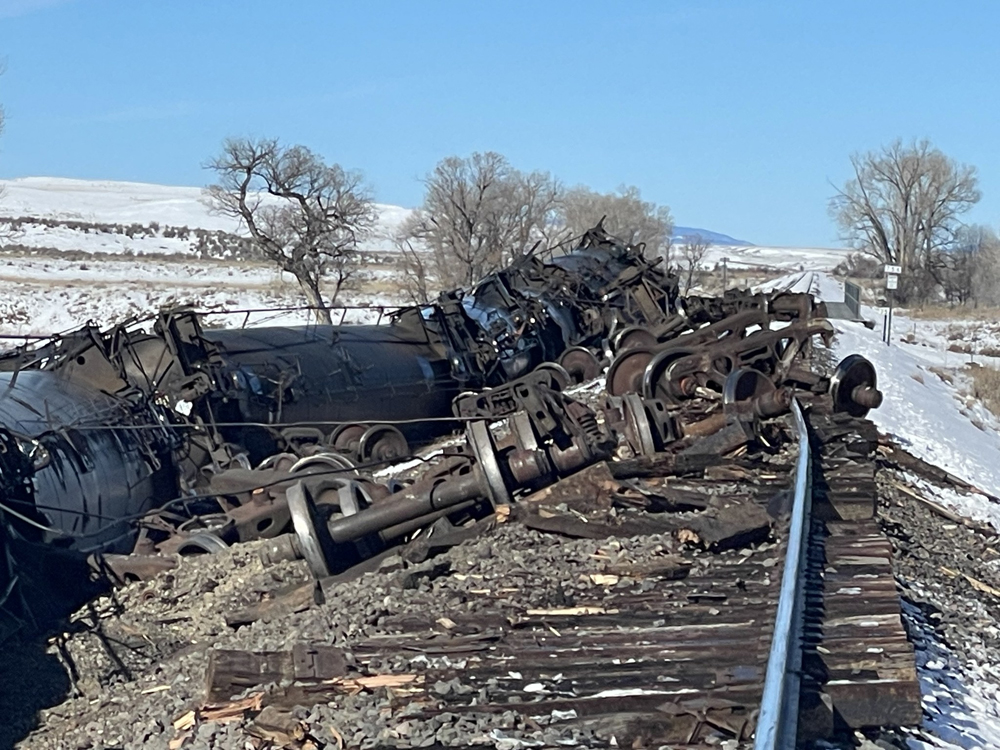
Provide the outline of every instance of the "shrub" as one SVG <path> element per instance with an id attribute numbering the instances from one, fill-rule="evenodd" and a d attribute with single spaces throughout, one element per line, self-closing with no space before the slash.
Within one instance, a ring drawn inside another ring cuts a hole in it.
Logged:
<path id="1" fill-rule="evenodd" d="M 876 279 L 882 276 L 882 265 L 876 258 L 860 253 L 851 253 L 839 264 L 833 269 L 833 273 L 840 276 L 867 279 Z"/>
<path id="2" fill-rule="evenodd" d="M 970 371 L 973 387 L 973 395 L 982 401 L 987 408 L 996 415 L 1000 417 L 1000 370 L 990 366 L 978 365 L 970 366 Z"/>

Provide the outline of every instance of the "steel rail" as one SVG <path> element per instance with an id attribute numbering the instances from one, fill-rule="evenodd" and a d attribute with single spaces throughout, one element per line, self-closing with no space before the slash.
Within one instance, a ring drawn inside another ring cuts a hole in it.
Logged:
<path id="1" fill-rule="evenodd" d="M 762 700 L 756 728 L 754 746 L 755 750 L 775 750 L 795 747 L 796 739 L 801 661 L 801 646 L 805 592 L 804 587 L 807 538 L 811 508 L 811 484 L 809 440 L 806 424 L 799 403 L 793 399 L 792 412 L 798 439 L 798 457 L 796 465 L 793 505 L 788 534 L 788 541 L 772 640 L 766 671 Z"/>

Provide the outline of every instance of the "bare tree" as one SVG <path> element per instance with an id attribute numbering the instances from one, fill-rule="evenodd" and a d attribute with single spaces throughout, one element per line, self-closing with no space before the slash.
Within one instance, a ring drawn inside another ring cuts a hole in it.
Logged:
<path id="1" fill-rule="evenodd" d="M 416 298 L 428 294 L 432 287 L 466 286 L 500 267 L 505 261 L 526 253 L 538 242 L 547 238 L 555 223 L 555 213 L 561 186 L 546 172 L 524 173 L 512 167 L 504 156 L 493 152 L 472 154 L 468 159 L 454 156 L 443 159 L 425 181 L 426 191 L 422 206 L 403 225 L 395 241 L 403 253 L 411 295 Z"/>
<path id="2" fill-rule="evenodd" d="M 879 151 L 852 155 L 851 159 L 854 175 L 830 201 L 830 211 L 844 239 L 857 249 L 872 255 L 882 262 L 902 265 L 903 271 L 899 294 L 904 301 L 925 298 L 941 281 L 943 254 L 953 243 L 960 225 L 959 216 L 971 208 L 980 198 L 976 167 L 959 164 L 924 140 L 907 145 L 898 140 Z"/>
<path id="3" fill-rule="evenodd" d="M 208 162 L 206 167 L 215 171 L 219 181 L 205 190 L 205 200 L 218 214 L 235 217 L 245 224 L 253 243 L 262 255 L 277 264 L 280 269 L 295 276 L 320 322 L 329 324 L 331 320 L 321 283 L 325 279 L 331 279 L 330 305 L 335 301 L 345 282 L 356 269 L 360 256 L 359 241 L 375 226 L 376 214 L 372 198 L 359 173 L 346 171 L 337 164 L 328 164 L 304 146 L 283 146 L 275 139 L 232 138 L 225 141 L 221 154 Z"/>
<path id="4" fill-rule="evenodd" d="M 991 228 L 979 225 L 971 225 L 962 228 L 956 239 L 956 244 L 949 257 L 947 296 L 950 301 L 965 304 L 969 302 L 991 306 L 1000 305 L 1000 240 Z"/>
<path id="5" fill-rule="evenodd" d="M 692 287 L 701 274 L 701 266 L 711 245 L 710 241 L 700 235 L 684 237 L 685 241 L 680 247 L 678 261 L 678 267 L 683 295 L 689 294 Z"/>
<path id="6" fill-rule="evenodd" d="M 394 238 L 394 242 L 400 254 L 402 275 L 401 279 L 403 290 L 415 304 L 423 304 L 429 302 L 433 292 L 438 290 L 435 278 L 432 278 L 431 266 L 435 265 L 433 256 L 414 247 L 411 237 L 400 234 Z M 407 225 L 404 224 L 402 231 L 407 231 Z"/>
<path id="7" fill-rule="evenodd" d="M 991 306 L 1000 306 L 1000 240 L 992 229 L 987 229 L 982 233 L 977 249 L 972 282 L 972 296 L 976 303 Z"/>
<path id="8" fill-rule="evenodd" d="M 604 227 L 611 234 L 622 238 L 635 244 L 644 243 L 648 257 L 661 257 L 668 262 L 671 244 L 670 240 L 673 228 L 673 220 L 668 207 L 642 200 L 639 188 L 632 186 L 621 186 L 617 193 L 601 194 L 581 185 L 568 191 L 563 197 L 561 204 L 561 221 L 572 237 L 581 235 L 604 218 Z"/>

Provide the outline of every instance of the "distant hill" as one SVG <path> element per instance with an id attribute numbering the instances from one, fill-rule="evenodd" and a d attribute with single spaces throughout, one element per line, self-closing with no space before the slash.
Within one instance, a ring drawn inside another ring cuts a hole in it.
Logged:
<path id="1" fill-rule="evenodd" d="M 213 214 L 202 201 L 201 188 L 136 183 L 35 177 L 0 181 L 0 248 L 5 282 L 0 300 L 0 334 L 19 335 L 69 330 L 90 319 L 104 324 L 139 316 L 169 305 L 190 304 L 203 309 L 254 309 L 295 307 L 304 301 L 293 278 L 268 265 L 252 262 L 256 258 L 241 226 L 233 219 Z M 850 251 L 842 248 L 782 248 L 754 245 L 717 232 L 689 227 L 677 227 L 675 239 L 700 234 L 712 242 L 701 264 L 706 271 L 728 269 L 756 274 L 765 271 L 784 273 L 833 269 Z M 393 306 L 406 302 L 397 281 L 400 269 L 392 256 L 398 251 L 390 238 L 412 210 L 380 203 L 376 231 L 363 242 L 370 260 L 355 279 L 361 285 L 339 301 L 349 304 Z M 252 321 L 272 325 L 305 323 L 299 312 L 258 312 Z M 360 311 L 351 320 L 373 322 L 378 319 L 374 308 Z M 241 317 L 233 324 L 242 326 L 247 320 Z"/>
<path id="2" fill-rule="evenodd" d="M 46 248 L 60 251 L 136 255 L 155 254 L 235 257 L 242 254 L 241 245 L 246 245 L 244 228 L 235 219 L 213 213 L 203 201 L 201 188 L 103 180 L 99 181 L 52 177 L 29 177 L 0 181 L 0 229 L 9 228 L 16 232 L 9 244 L 26 248 Z M 381 254 L 395 251 L 389 237 L 410 213 L 409 209 L 377 203 L 378 225 L 363 246 L 367 251 Z"/>
<path id="3" fill-rule="evenodd" d="M 682 244 L 689 238 L 700 236 L 711 243 L 717 245 L 740 246 L 751 247 L 755 244 L 745 240 L 734 238 L 728 235 L 704 229 L 693 227 L 679 226 L 675 226 L 672 238 L 675 244 Z"/>
<path id="4" fill-rule="evenodd" d="M 16 228 L 17 236 L 9 244 L 22 247 L 132 255 L 157 254 L 189 254 L 201 257 L 241 257 L 246 250 L 245 230 L 234 219 L 213 214 L 202 200 L 202 188 L 126 182 L 81 180 L 55 177 L 29 177 L 12 180 L 0 180 L 0 227 Z M 392 254 L 397 250 L 390 239 L 412 210 L 392 205 L 378 204 L 379 219 L 375 231 L 364 242 L 365 250 L 380 255 Z M 699 235 L 706 239 L 720 252 L 734 254 L 724 248 L 743 247 L 753 256 L 760 248 L 747 241 L 702 228 L 677 226 L 673 235 L 674 244 L 683 244 L 686 238 Z M 778 265 L 787 265 L 781 258 Z"/>

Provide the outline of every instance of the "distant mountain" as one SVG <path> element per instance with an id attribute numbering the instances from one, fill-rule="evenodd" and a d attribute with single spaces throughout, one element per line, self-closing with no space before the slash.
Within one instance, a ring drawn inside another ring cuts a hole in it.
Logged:
<path id="1" fill-rule="evenodd" d="M 689 238 L 700 236 L 704 239 L 713 244 L 720 245 L 753 247 L 754 243 L 744 240 L 734 238 L 728 235 L 700 228 L 680 226 L 675 226 L 672 238 L 675 244 L 682 244 Z"/>

